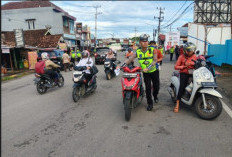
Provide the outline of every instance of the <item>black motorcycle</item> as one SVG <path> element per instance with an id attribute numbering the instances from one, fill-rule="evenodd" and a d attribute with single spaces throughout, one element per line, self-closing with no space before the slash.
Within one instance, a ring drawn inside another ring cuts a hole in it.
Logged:
<path id="1" fill-rule="evenodd" d="M 37 77 L 33 80 L 39 94 L 43 94 L 46 93 L 47 89 L 49 88 L 56 87 L 54 86 L 62 87 L 64 84 L 64 78 L 60 72 L 60 69 L 58 68 L 54 68 L 56 69 L 52 69 L 57 73 L 58 80 L 57 82 L 52 78 L 51 78 L 49 74 L 37 74 L 36 72 L 35 77 Z"/>
<path id="2" fill-rule="evenodd" d="M 117 75 L 115 73 L 114 70 L 116 69 L 117 65 L 121 63 L 120 61 L 115 59 L 116 58 L 111 58 L 113 59 L 106 59 L 104 63 L 104 66 L 105 70 L 104 70 L 106 75 L 106 79 L 109 80 Z"/>
<path id="3" fill-rule="evenodd" d="M 74 82 L 72 95 L 74 102 L 77 102 L 80 98 L 81 97 L 85 96 L 95 91 L 97 87 L 96 76 L 96 74 L 92 75 L 89 81 L 87 78 L 87 74 L 83 71 L 87 69 L 87 67 L 85 66 L 75 66 L 74 69 L 75 70 L 73 74 L 73 82 Z"/>

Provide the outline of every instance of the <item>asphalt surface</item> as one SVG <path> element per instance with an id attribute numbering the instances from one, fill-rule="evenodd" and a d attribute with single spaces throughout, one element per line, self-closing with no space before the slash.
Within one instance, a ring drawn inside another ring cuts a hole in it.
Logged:
<path id="1" fill-rule="evenodd" d="M 173 104 L 168 93 L 167 89 L 169 81 L 175 62 L 168 62 L 168 55 L 163 62 L 160 74 L 161 86 L 159 96 L 159 103 L 155 104 L 152 112 L 146 111 L 146 99 L 144 99 L 141 105 L 132 112 L 132 116 L 129 122 L 125 122 L 121 90 L 121 79 L 122 73 L 111 80 L 106 80 L 103 65 L 96 65 L 99 69 L 97 81 L 98 86 L 96 91 L 90 95 L 81 99 L 78 103 L 74 103 L 72 99 L 72 72 L 62 72 L 65 79 L 64 87 L 60 88 L 56 87 L 48 90 L 46 94 L 42 95 L 38 94 L 33 83 L 34 74 L 6 82 L 2 84 L 2 142 L 2 156 L 5 157 L 101 157 L 149 157 L 160 156 L 164 157 L 168 156 L 177 157 L 183 156 L 216 157 L 231 157 L 232 151 L 232 126 L 231 117 L 223 110 L 222 114 L 215 120 L 208 121 L 198 118 L 194 111 L 186 107 L 182 107 L 179 113 L 173 113 Z M 118 53 L 119 60 L 124 61 L 122 53 Z"/>

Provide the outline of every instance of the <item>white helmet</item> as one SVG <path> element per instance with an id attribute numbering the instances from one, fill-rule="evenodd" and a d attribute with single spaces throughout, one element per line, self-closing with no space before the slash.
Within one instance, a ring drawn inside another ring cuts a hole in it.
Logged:
<path id="1" fill-rule="evenodd" d="M 47 52 L 43 52 L 41 55 L 42 60 L 49 59 L 48 57 L 48 53 Z"/>

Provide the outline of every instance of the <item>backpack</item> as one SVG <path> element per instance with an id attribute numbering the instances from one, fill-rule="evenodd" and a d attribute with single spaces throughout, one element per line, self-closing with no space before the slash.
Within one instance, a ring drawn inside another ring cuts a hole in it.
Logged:
<path id="1" fill-rule="evenodd" d="M 35 66 L 35 72 L 38 74 L 44 74 L 45 72 L 44 71 L 45 65 L 45 61 L 40 61 L 36 63 Z"/>
<path id="2" fill-rule="evenodd" d="M 98 73 L 98 67 L 97 69 L 96 65 L 93 64 L 93 65 L 90 70 L 91 74 L 93 75 Z M 89 59 L 88 57 L 88 63 L 89 61 L 90 57 Z"/>

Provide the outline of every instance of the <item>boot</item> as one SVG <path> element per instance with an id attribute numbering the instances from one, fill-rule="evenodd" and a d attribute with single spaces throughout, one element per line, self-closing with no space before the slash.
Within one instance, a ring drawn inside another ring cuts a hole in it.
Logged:
<path id="1" fill-rule="evenodd" d="M 151 105 L 152 104 L 148 104 L 147 109 L 147 111 L 151 111 L 153 108 L 153 104 Z"/>
<path id="2" fill-rule="evenodd" d="M 174 112 L 177 113 L 179 112 L 179 100 L 176 101 L 176 106 L 174 108 Z"/>

